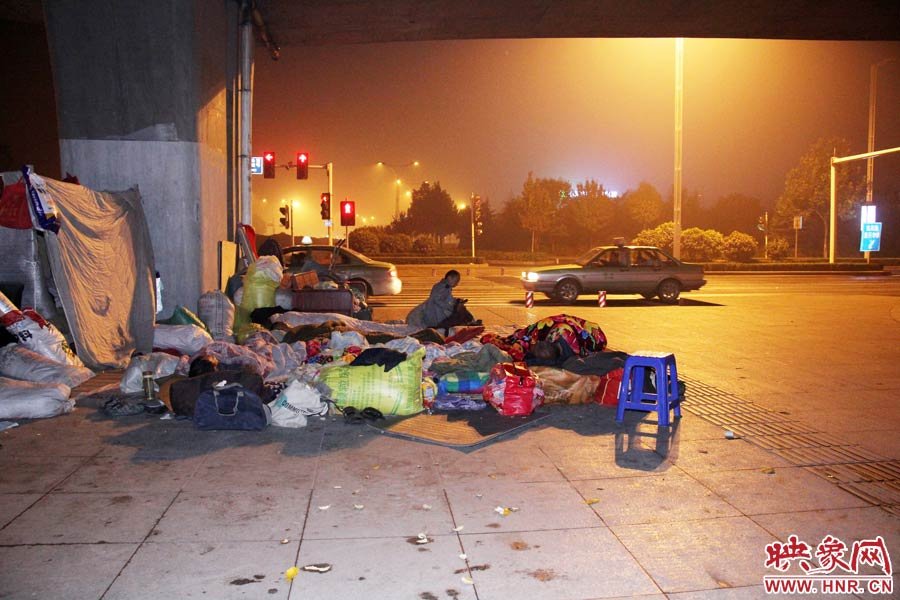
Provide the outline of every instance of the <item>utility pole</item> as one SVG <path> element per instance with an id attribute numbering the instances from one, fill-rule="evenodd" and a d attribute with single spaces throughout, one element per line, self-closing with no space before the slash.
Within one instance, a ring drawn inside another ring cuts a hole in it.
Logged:
<path id="1" fill-rule="evenodd" d="M 673 254 L 675 258 L 680 259 L 681 232 L 682 220 L 682 189 L 683 107 L 684 44 L 684 38 L 676 38 L 675 43 L 675 132 L 674 186 L 673 205 L 674 210 L 673 221 Z"/>
<path id="2" fill-rule="evenodd" d="M 889 58 L 873 63 L 870 67 L 870 92 L 868 122 L 867 153 L 872 154 L 875 148 L 876 111 L 877 95 L 877 76 L 879 67 L 897 59 Z M 871 204 L 873 200 L 874 156 L 867 157 L 866 176 L 866 204 Z M 870 263 L 870 251 L 865 251 L 864 255 L 867 263 Z"/>
<path id="3" fill-rule="evenodd" d="M 473 264 L 476 255 L 475 248 L 475 194 L 473 193 L 470 199 L 470 221 L 471 243 L 471 257 L 473 260 Z"/>

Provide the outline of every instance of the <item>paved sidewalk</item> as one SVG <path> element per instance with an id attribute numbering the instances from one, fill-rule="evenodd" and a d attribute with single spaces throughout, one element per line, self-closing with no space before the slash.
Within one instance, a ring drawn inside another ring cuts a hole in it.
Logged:
<path id="1" fill-rule="evenodd" d="M 551 406 L 552 417 L 527 430 L 478 450 L 465 452 L 388 437 L 369 427 L 347 425 L 336 419 L 312 422 L 308 429 L 252 432 L 198 432 L 188 423 L 141 416 L 111 420 L 86 407 L 64 417 L 29 423 L 0 434 L 0 598 L 132 599 L 191 598 L 578 600 L 621 597 L 738 599 L 766 597 L 762 578 L 777 572 L 764 566 L 766 544 L 796 535 L 814 547 L 827 535 L 851 542 L 882 535 L 895 561 L 900 557 L 900 520 L 876 500 L 846 490 L 845 478 L 805 464 L 795 448 L 860 448 L 832 433 L 829 445 L 808 415 L 789 422 L 809 424 L 809 432 L 775 434 L 748 429 L 730 441 L 713 407 L 724 401 L 736 416 L 767 410 L 763 423 L 778 423 L 778 406 L 766 407 L 697 379 L 698 370 L 682 369 L 689 385 L 686 415 L 670 430 L 655 427 L 655 415 L 629 414 L 625 427 L 615 427 L 613 408 Z M 302 572 L 289 584 L 283 575 L 286 568 L 317 563 L 333 565 L 328 573 Z M 510 308 L 486 315 L 491 322 L 526 322 L 525 309 Z M 896 460 L 867 449 L 869 457 L 891 466 Z M 517 509 L 502 517 L 496 507 Z M 814 436 L 798 447 L 798 435 Z"/>

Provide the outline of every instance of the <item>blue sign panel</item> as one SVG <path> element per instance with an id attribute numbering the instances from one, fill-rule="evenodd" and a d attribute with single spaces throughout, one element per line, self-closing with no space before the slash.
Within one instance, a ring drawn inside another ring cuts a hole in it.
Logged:
<path id="1" fill-rule="evenodd" d="M 869 252 L 880 251 L 880 244 L 882 228 L 882 222 L 871 222 L 869 223 L 863 223 L 862 228 L 860 246 L 860 251 Z"/>
<path id="2" fill-rule="evenodd" d="M 251 159 L 251 175 L 263 175 L 263 161 L 262 157 L 253 156 Z"/>

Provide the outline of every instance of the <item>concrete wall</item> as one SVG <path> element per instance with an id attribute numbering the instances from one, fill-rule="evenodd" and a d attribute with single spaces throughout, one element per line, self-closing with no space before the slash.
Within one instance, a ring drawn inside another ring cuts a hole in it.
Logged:
<path id="1" fill-rule="evenodd" d="M 198 295 L 218 284 L 217 241 L 229 238 L 228 216 L 232 209 L 229 179 L 227 78 L 234 70 L 233 38 L 237 3 L 232 0 L 113 0 L 86 2 L 74 0 L 47 0 L 44 7 L 57 97 L 62 168 L 78 175 L 83 184 L 99 190 L 116 190 L 139 186 L 147 216 L 157 265 L 164 282 L 164 316 L 169 315 L 177 303 L 195 309 Z"/>

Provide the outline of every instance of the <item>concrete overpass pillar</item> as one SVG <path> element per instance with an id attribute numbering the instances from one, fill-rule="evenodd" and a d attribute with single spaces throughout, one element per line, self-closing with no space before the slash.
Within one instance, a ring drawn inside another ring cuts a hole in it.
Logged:
<path id="1" fill-rule="evenodd" d="M 110 0 L 86 2 L 81 0 L 44 0 L 45 14 L 57 102 L 62 171 L 76 174 L 82 183 L 97 190 L 118 190 L 139 186 L 153 242 L 156 265 L 164 280 L 164 314 L 169 315 L 177 303 L 193 309 L 201 292 L 218 286 L 217 240 L 229 239 L 233 226 L 231 103 L 235 70 L 238 3 L 233 0 Z"/>

